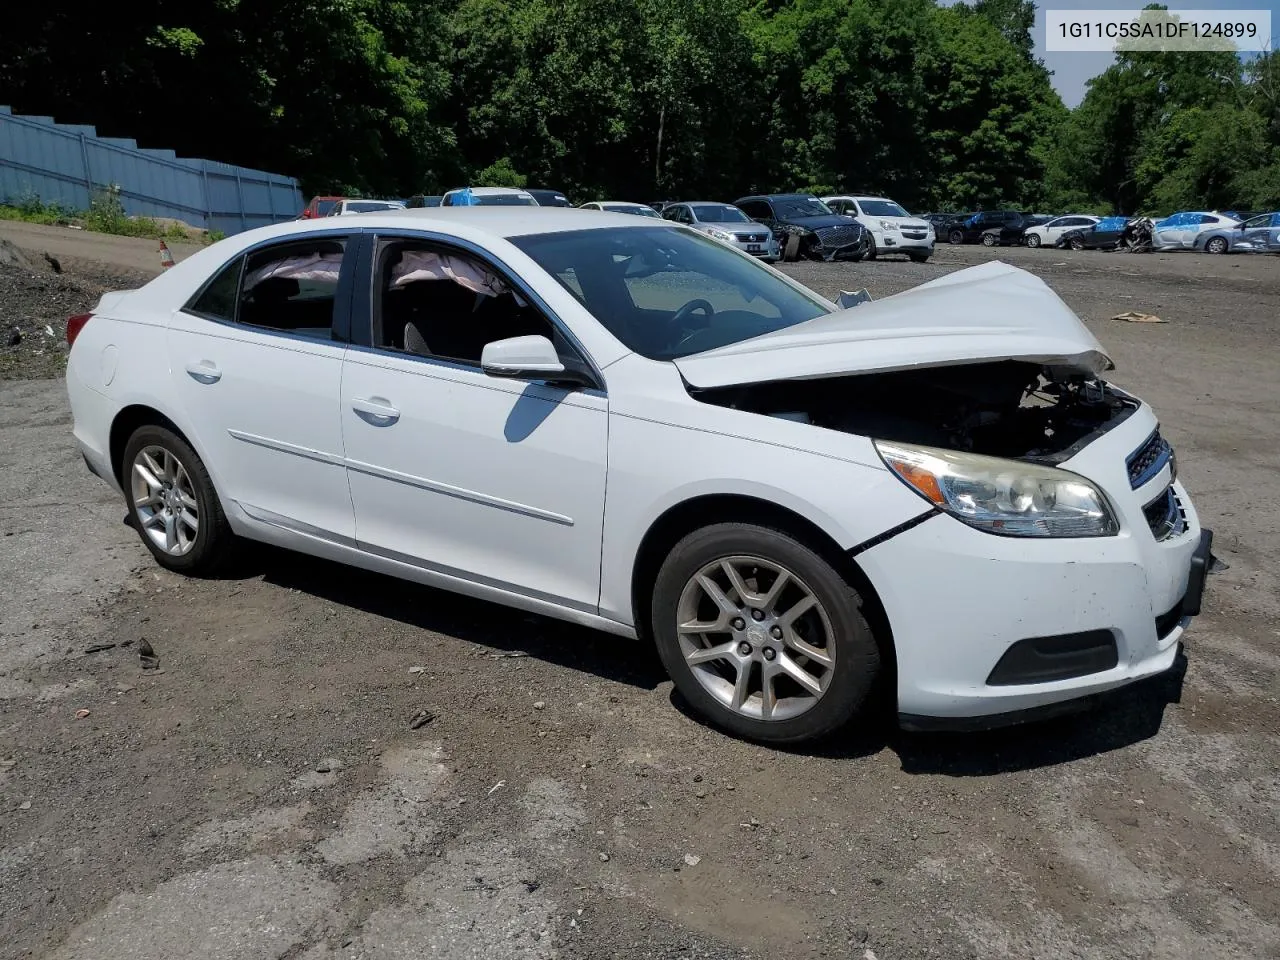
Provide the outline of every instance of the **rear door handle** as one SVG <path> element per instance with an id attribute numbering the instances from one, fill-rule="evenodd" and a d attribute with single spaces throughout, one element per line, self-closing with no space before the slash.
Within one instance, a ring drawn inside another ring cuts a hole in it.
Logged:
<path id="1" fill-rule="evenodd" d="M 186 370 L 189 375 L 198 382 L 206 385 L 215 383 L 221 378 L 222 374 L 216 364 L 208 360 L 201 360 L 187 365 Z"/>
<path id="2" fill-rule="evenodd" d="M 352 400 L 352 409 L 363 419 L 375 426 L 388 426 L 394 424 L 400 418 L 400 411 L 384 398 L 380 397 L 366 398 L 356 398 Z"/>

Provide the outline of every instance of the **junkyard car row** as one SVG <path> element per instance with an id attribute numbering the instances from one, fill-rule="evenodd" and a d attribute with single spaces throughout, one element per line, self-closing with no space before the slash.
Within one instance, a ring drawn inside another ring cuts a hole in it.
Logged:
<path id="1" fill-rule="evenodd" d="M 1022 720 L 1171 668 L 1188 621 L 1199 612 L 1211 548 L 1151 407 L 1104 379 L 1113 363 L 1069 308 L 1037 277 L 997 261 L 960 271 L 895 296 L 842 309 L 761 261 L 783 248 L 817 258 L 864 257 L 885 238 L 806 194 L 745 197 L 735 206 L 757 223 L 768 214 L 774 247 L 754 251 L 726 211 L 689 212 L 689 224 L 597 210 L 449 209 L 454 205 L 301 221 L 242 233 L 201 250 L 138 290 L 105 294 L 93 312 L 70 320 L 67 380 L 76 437 L 88 468 L 123 493 L 135 529 L 161 566 L 195 575 L 215 568 L 241 538 L 266 542 L 652 642 L 681 693 L 705 718 L 743 737 L 789 743 L 822 735 L 888 701 L 904 726 L 962 728 Z M 851 208 L 917 234 L 919 226 L 854 195 Z"/>

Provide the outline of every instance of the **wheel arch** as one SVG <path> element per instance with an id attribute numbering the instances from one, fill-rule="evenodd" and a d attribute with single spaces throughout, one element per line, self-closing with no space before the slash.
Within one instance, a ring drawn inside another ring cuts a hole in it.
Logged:
<path id="1" fill-rule="evenodd" d="M 151 425 L 164 427 L 175 433 L 194 450 L 209 469 L 207 460 L 193 441 L 191 436 L 169 417 L 154 407 L 139 402 L 123 407 L 113 418 L 109 435 L 109 454 L 112 473 L 123 490 L 125 486 L 123 456 L 130 437 L 141 427 Z"/>
<path id="2" fill-rule="evenodd" d="M 638 634 L 643 638 L 650 638 L 649 601 L 662 563 L 675 545 L 684 537 L 702 527 L 725 522 L 750 523 L 780 529 L 815 551 L 854 587 L 862 601 L 862 611 L 880 648 L 886 677 L 886 690 L 896 690 L 896 653 L 890 624 L 883 605 L 874 587 L 849 552 L 841 548 L 831 536 L 813 521 L 782 505 L 745 494 L 706 494 L 687 499 L 670 507 L 651 524 L 640 543 L 632 569 L 631 588 L 632 619 Z"/>

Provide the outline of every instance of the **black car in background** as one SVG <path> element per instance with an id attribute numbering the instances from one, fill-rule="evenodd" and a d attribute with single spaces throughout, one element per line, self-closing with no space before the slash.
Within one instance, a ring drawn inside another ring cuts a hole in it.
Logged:
<path id="1" fill-rule="evenodd" d="M 524 188 L 525 192 L 533 196 L 539 206 L 566 207 L 572 207 L 571 203 L 561 191 L 541 188 Z"/>
<path id="2" fill-rule="evenodd" d="M 1026 229 L 1030 227 L 1041 225 L 1054 218 L 1048 215 L 1024 214 L 1016 214 L 1011 218 L 1003 219 L 999 225 L 987 229 L 982 232 L 980 239 L 984 246 L 1013 245 L 1024 243 Z"/>
<path id="3" fill-rule="evenodd" d="M 771 194 L 739 198 L 734 204 L 753 220 L 768 225 L 778 239 L 784 260 L 795 260 L 801 257 L 830 261 L 840 257 L 856 261 L 864 258 L 871 248 L 872 240 L 868 231 L 854 218 L 833 213 L 820 199 L 810 194 Z"/>
<path id="4" fill-rule="evenodd" d="M 1075 250 L 1112 250 L 1119 246 L 1132 219 L 1124 216 L 1106 217 L 1089 227 L 1068 231 L 1057 240 L 1055 246 Z"/>
<path id="5" fill-rule="evenodd" d="M 1024 215 L 1018 211 L 1004 210 L 1002 211 L 982 211 L 974 213 L 963 219 L 958 218 L 946 224 L 946 233 L 940 232 L 935 224 L 935 232 L 940 239 L 944 236 L 950 244 L 980 243 L 987 230 L 1002 229 L 1006 226 L 1020 222 Z"/>
<path id="6" fill-rule="evenodd" d="M 441 205 L 442 195 L 414 195 L 405 201 L 406 208 L 412 209 L 416 208 L 437 207 Z"/>

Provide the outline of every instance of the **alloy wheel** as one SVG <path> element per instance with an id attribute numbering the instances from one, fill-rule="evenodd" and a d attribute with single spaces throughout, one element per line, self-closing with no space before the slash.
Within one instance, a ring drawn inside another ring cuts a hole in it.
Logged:
<path id="1" fill-rule="evenodd" d="M 193 549 L 199 529 L 199 509 L 193 484 L 187 470 L 174 454 L 163 446 L 149 445 L 139 451 L 132 464 L 130 489 L 133 505 L 140 529 L 158 549 L 171 556 L 183 556 Z"/>
<path id="2" fill-rule="evenodd" d="M 789 569 L 760 557 L 740 555 L 719 559 L 704 566 L 687 581 L 678 602 L 676 627 L 682 655 L 699 684 L 728 710 L 757 720 L 778 721 L 796 717 L 815 706 L 826 692 L 833 675 L 836 652 L 830 617 L 812 590 Z"/>

